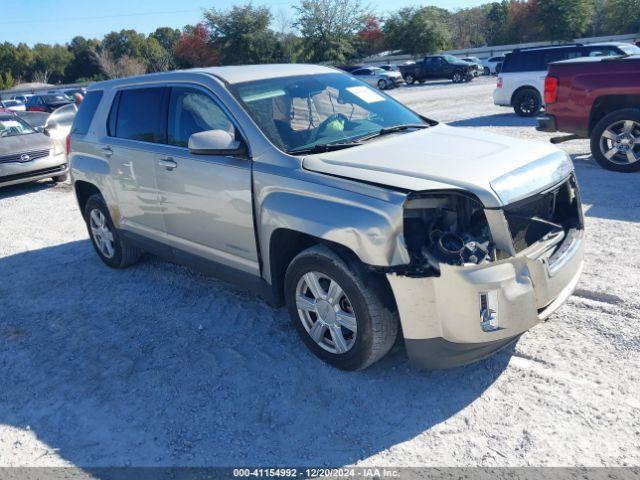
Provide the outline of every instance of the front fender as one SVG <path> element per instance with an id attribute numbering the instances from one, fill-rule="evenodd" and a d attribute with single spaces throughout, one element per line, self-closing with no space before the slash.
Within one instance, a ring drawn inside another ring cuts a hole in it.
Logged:
<path id="1" fill-rule="evenodd" d="M 346 247 L 354 253 L 364 264 L 385 267 L 409 263 L 409 256 L 404 244 L 402 233 L 403 229 L 403 205 L 398 197 L 391 202 L 358 194 L 353 192 L 315 184 L 306 183 L 298 189 L 274 190 L 262 194 L 258 211 L 259 238 L 263 253 L 270 251 L 272 237 L 275 231 L 282 228 L 308 235 Z M 268 255 L 264 255 L 264 278 L 271 278 L 271 267 L 268 260 Z"/>

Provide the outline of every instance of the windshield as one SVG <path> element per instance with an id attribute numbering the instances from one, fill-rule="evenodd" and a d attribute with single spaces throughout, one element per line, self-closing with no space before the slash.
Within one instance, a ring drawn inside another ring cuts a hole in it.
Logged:
<path id="1" fill-rule="evenodd" d="M 455 63 L 459 61 L 457 58 L 451 55 L 444 55 L 443 58 L 449 63 Z"/>
<path id="2" fill-rule="evenodd" d="M 354 141 L 359 137 L 364 137 L 389 127 L 408 124 L 425 124 L 420 117 L 399 103 L 349 75 L 334 73 L 320 75 L 277 78 L 243 83 L 231 86 L 232 92 L 245 107 L 258 126 L 274 145 L 289 153 L 338 142 Z"/>
<path id="3" fill-rule="evenodd" d="M 619 47 L 625 54 L 630 55 L 639 55 L 640 53 L 640 47 L 630 44 L 626 45 L 620 45 Z"/>
<path id="4" fill-rule="evenodd" d="M 8 137 L 36 133 L 36 131 L 30 126 L 28 124 L 17 117 L 13 116 L 0 116 L 0 137 Z"/>

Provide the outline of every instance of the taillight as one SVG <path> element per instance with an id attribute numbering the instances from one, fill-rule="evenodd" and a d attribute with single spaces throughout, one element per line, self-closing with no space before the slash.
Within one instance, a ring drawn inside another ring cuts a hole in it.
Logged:
<path id="1" fill-rule="evenodd" d="M 66 151 L 67 157 L 70 153 L 71 147 L 71 138 L 69 134 L 66 138 Z"/>
<path id="2" fill-rule="evenodd" d="M 554 103 L 557 101 L 558 85 L 558 79 L 555 77 L 547 76 L 545 80 L 544 95 L 544 100 L 546 104 Z"/>
<path id="3" fill-rule="evenodd" d="M 502 88 L 503 82 L 503 81 L 502 77 L 498 76 L 497 79 L 497 88 Z"/>

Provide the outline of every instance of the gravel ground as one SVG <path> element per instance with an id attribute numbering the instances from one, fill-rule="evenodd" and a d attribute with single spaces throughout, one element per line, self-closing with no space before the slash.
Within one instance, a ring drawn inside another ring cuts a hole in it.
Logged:
<path id="1" fill-rule="evenodd" d="M 308 353 L 288 323 L 285 310 L 273 310 L 256 297 L 188 269 L 151 258 L 124 272 L 106 268 L 92 251 L 70 187 L 45 182 L 0 190 L 0 466 L 170 466 L 306 465 L 447 466 L 610 466 L 640 465 L 640 335 L 640 261 L 640 176 L 602 171 L 589 156 L 587 141 L 562 144 L 573 155 L 585 203 L 588 243 L 585 272 L 576 294 L 546 323 L 525 334 L 515 347 L 470 366 L 444 371 L 419 371 L 409 367 L 402 346 L 364 373 L 346 373 L 329 368 Z M 393 96 L 431 117 L 455 125 L 545 141 L 550 137 L 534 130 L 534 120 L 517 118 L 510 110 L 492 106 L 493 79 L 479 79 L 470 84 L 435 83 L 392 91 Z"/>

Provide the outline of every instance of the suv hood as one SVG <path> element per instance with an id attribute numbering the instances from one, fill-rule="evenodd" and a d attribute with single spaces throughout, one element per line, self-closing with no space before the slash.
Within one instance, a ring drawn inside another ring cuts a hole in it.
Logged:
<path id="1" fill-rule="evenodd" d="M 303 160 L 303 169 L 413 191 L 448 189 L 464 190 L 476 195 L 487 208 L 497 208 L 534 194 L 556 184 L 574 169 L 566 154 L 552 145 L 540 142 L 526 141 L 479 131 L 451 127 L 441 124 L 423 130 L 386 136 L 371 140 L 363 145 L 336 151 L 307 156 Z"/>

